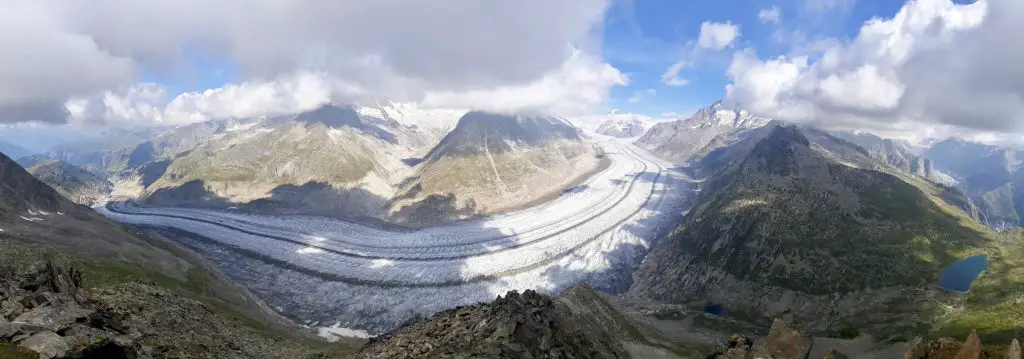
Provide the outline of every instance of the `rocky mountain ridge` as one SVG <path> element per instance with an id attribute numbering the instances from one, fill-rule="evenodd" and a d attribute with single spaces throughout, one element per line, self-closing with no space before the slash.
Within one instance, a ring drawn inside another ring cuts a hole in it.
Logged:
<path id="1" fill-rule="evenodd" d="M 110 194 L 113 189 L 113 184 L 105 179 L 68 163 L 41 155 L 36 155 L 18 159 L 18 163 L 22 166 L 31 174 L 43 182 L 57 190 L 60 194 L 76 203 L 91 206 L 105 200 Z"/>
<path id="2" fill-rule="evenodd" d="M 461 118 L 457 126 L 423 157 L 423 162 L 417 165 L 414 174 L 401 184 L 397 194 L 389 203 L 391 219 L 399 223 L 416 226 L 427 225 L 477 215 L 502 212 L 546 198 L 584 179 L 599 168 L 601 161 L 594 146 L 586 141 L 578 129 L 562 119 L 544 116 L 516 116 L 476 112 L 470 112 Z"/>
<path id="3" fill-rule="evenodd" d="M 736 153 L 736 158 L 705 181 L 694 208 L 668 238 L 661 240 L 635 274 L 631 295 L 673 303 L 719 305 L 752 318 L 764 318 L 785 311 L 819 331 L 855 320 L 864 332 L 887 326 L 888 316 L 868 308 L 901 299 L 900 288 L 920 288 L 936 282 L 943 266 L 963 256 L 964 251 L 988 243 L 989 233 L 970 222 L 961 211 L 894 175 L 850 166 L 830 156 L 826 148 L 818 147 L 796 126 L 777 126 L 765 137 L 747 139 L 748 153 Z"/>

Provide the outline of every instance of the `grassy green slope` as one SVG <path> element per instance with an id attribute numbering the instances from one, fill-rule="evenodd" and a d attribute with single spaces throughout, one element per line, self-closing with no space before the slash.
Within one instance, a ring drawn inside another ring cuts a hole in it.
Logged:
<path id="1" fill-rule="evenodd" d="M 747 315 L 756 320 L 781 298 L 795 298 L 790 310 L 811 320 L 817 316 L 828 322 L 816 323 L 819 330 L 858 327 L 878 337 L 903 337 L 926 334 L 961 337 L 976 327 L 982 336 L 996 336 L 999 341 L 1020 324 L 1022 310 L 1011 308 L 1019 293 L 1019 247 L 993 233 L 958 208 L 943 200 L 943 189 L 917 177 L 853 168 L 831 161 L 810 150 L 796 133 L 775 133 L 757 146 L 746 158 L 709 179 L 693 210 L 676 230 L 656 246 L 637 274 L 633 292 L 676 303 L 725 302 L 736 315 Z M 935 288 L 942 270 L 953 261 L 979 253 L 989 253 L 991 265 L 970 295 L 957 295 Z M 733 293 L 754 296 L 746 298 L 730 297 Z"/>

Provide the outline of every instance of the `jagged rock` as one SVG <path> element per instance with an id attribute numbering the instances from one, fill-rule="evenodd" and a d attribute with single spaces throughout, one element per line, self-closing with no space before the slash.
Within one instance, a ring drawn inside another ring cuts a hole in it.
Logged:
<path id="1" fill-rule="evenodd" d="M 977 335 L 973 330 L 972 332 L 968 337 L 964 344 L 958 352 L 954 359 L 979 359 L 981 354 L 981 343 L 980 339 Z"/>
<path id="2" fill-rule="evenodd" d="M 48 330 L 46 327 L 24 323 L 6 322 L 0 324 L 0 340 L 10 340 L 16 337 L 25 337 L 44 331 Z"/>
<path id="3" fill-rule="evenodd" d="M 48 359 L 60 357 L 64 357 L 71 348 L 71 345 L 63 338 L 53 332 L 48 331 L 44 331 L 31 336 L 16 343 L 20 346 L 39 353 L 41 359 Z"/>
<path id="4" fill-rule="evenodd" d="M 848 359 L 849 357 L 842 353 L 834 349 L 830 349 L 829 351 L 824 358 L 825 359 Z"/>
<path id="5" fill-rule="evenodd" d="M 1009 348 L 1006 355 L 1006 359 L 1021 359 L 1021 348 L 1018 339 L 1013 339 Z"/>
<path id="6" fill-rule="evenodd" d="M 82 273 L 80 269 L 72 265 L 67 267 L 49 261 L 46 265 L 46 270 L 47 284 L 54 293 L 77 293 L 77 289 L 82 286 Z"/>
<path id="7" fill-rule="evenodd" d="M 941 339 L 931 342 L 926 342 L 919 338 L 909 347 L 903 359 L 928 359 L 937 358 L 946 359 L 953 358 L 960 351 L 963 346 L 961 343 L 947 339 Z"/>
<path id="8" fill-rule="evenodd" d="M 87 317 L 92 311 L 87 309 L 82 308 L 77 305 L 69 302 L 68 304 L 59 306 L 45 306 L 35 308 L 15 318 L 14 322 L 18 322 L 42 326 L 56 332 L 66 328 L 70 326 L 80 319 Z"/>
<path id="9" fill-rule="evenodd" d="M 738 335 L 732 335 L 728 341 L 722 345 L 713 353 L 704 359 L 745 359 L 751 357 L 753 353 L 753 342 L 744 336 Z"/>
<path id="10" fill-rule="evenodd" d="M 781 319 L 776 318 L 774 321 L 763 347 L 759 352 L 759 356 L 768 359 L 803 359 L 808 356 L 813 342 L 811 338 L 804 333 L 789 326 Z"/>
<path id="11" fill-rule="evenodd" d="M 0 317 L 8 319 L 12 319 L 17 316 L 23 313 L 25 310 L 24 306 L 17 301 L 11 300 L 2 300 L 0 303 Z"/>
<path id="12" fill-rule="evenodd" d="M 437 314 L 430 318 L 410 323 L 391 333 L 372 338 L 355 358 L 617 358 L 626 355 L 620 345 L 583 317 L 573 316 L 573 311 L 581 308 L 569 309 L 572 301 L 562 298 L 556 300 L 528 289 L 521 294 L 513 291 L 491 303 L 452 309 Z"/>
<path id="13" fill-rule="evenodd" d="M 110 329 L 122 333 L 127 333 L 128 326 L 124 322 L 124 316 L 122 315 L 106 309 L 102 309 L 92 313 L 88 317 L 89 325 L 98 329 Z"/>

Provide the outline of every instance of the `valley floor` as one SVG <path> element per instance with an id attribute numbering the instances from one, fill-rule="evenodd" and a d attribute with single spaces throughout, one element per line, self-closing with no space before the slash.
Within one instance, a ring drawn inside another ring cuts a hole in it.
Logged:
<path id="1" fill-rule="evenodd" d="M 249 288 L 279 312 L 309 326 L 325 327 L 322 332 L 351 336 L 379 333 L 393 328 L 412 316 L 429 314 L 452 307 L 491 300 L 509 290 L 534 289 L 543 292 L 557 292 L 578 281 L 586 281 L 596 288 L 617 293 L 629 288 L 632 273 L 652 245 L 651 240 L 682 216 L 691 201 L 693 181 L 661 160 L 622 140 L 601 140 L 601 144 L 612 165 L 552 201 L 530 208 L 492 217 L 413 231 L 394 231 L 326 218 L 306 216 L 264 216 L 185 208 L 136 208 L 117 202 L 96 209 L 105 215 L 123 223 L 159 228 L 165 234 L 207 256 L 235 280 Z"/>

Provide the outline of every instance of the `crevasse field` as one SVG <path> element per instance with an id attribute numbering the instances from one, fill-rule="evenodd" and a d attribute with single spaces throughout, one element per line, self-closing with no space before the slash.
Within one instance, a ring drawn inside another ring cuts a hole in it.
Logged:
<path id="1" fill-rule="evenodd" d="M 631 284 L 630 273 L 641 262 L 653 239 L 686 211 L 695 189 L 695 181 L 672 169 L 671 165 L 622 140 L 601 139 L 599 143 L 613 162 L 610 167 L 548 203 L 503 215 L 413 231 L 388 230 L 335 219 L 307 216 L 269 216 L 184 208 L 136 208 L 123 203 L 110 203 L 96 210 L 120 222 L 164 228 L 175 239 L 208 257 L 230 276 L 243 284 L 282 314 L 313 327 L 320 327 L 323 335 L 364 336 L 391 329 L 413 316 L 430 314 L 456 306 L 491 300 L 507 291 L 530 289 L 554 293 L 576 282 L 585 281 L 602 290 L 621 293 Z"/>

